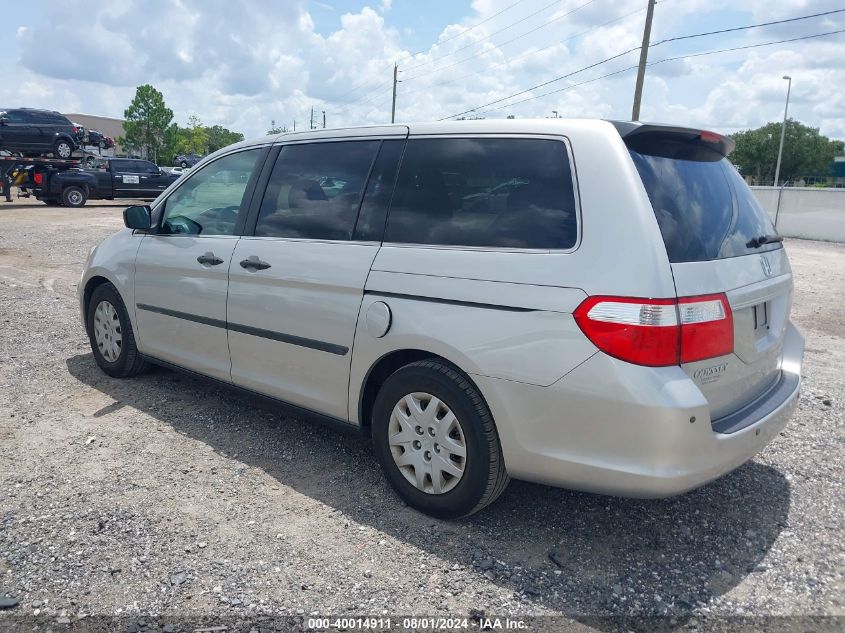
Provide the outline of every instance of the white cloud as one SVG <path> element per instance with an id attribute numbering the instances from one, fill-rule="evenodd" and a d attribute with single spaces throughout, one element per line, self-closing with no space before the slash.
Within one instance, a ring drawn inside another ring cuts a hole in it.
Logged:
<path id="1" fill-rule="evenodd" d="M 313 2 L 286 0 L 282 3 L 242 2 L 236 12 L 226 0 L 136 1 L 122 0 L 94 5 L 80 0 L 68 0 L 51 8 L 48 20 L 21 20 L 15 42 L 17 62 L 6 64 L 8 79 L 0 89 L 0 103 L 120 116 L 139 84 L 148 82 L 159 88 L 181 124 L 193 113 L 205 122 L 260 135 L 274 119 L 278 124 L 302 127 L 312 108 L 326 110 L 329 125 L 380 123 L 389 119 L 393 62 L 400 63 L 397 120 L 430 120 L 469 110 L 548 81 L 640 44 L 644 11 L 642 0 L 598 0 L 572 13 L 585 0 L 567 0 L 515 25 L 507 27 L 549 3 L 524 3 L 480 24 L 512 4 L 512 0 L 474 0 L 471 13 L 455 24 L 445 24 L 429 51 L 414 54 L 404 42 L 417 24 L 387 24 L 391 0 L 381 0 L 356 12 L 322 12 L 319 31 L 308 7 L 323 10 Z M 730 132 L 739 126 L 754 126 L 782 117 L 785 72 L 794 76 L 791 114 L 830 135 L 845 137 L 845 44 L 842 36 L 681 60 L 650 66 L 644 91 L 643 118 L 706 126 Z M 635 74 L 629 71 L 603 80 L 590 80 L 637 63 L 637 52 L 492 106 L 503 106 L 486 116 L 548 116 L 553 109 L 566 116 L 629 117 Z M 650 59 L 798 36 L 845 27 L 845 19 L 835 17 L 653 47 Z M 726 0 L 691 0 L 657 8 L 652 41 L 696 31 L 702 15 L 713 17 L 728 7 L 731 22 L 737 22 L 735 4 Z M 742 7 L 748 23 L 839 8 L 834 0 L 782 0 L 775 9 L 769 0 L 751 0 Z M 85 14 L 86 29 L 67 27 Z M 514 103 L 549 91 L 559 91 L 543 98 Z"/>

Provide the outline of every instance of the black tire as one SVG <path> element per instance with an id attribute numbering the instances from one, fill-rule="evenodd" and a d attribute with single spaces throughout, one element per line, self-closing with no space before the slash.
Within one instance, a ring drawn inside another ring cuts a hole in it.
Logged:
<path id="1" fill-rule="evenodd" d="M 451 519 L 469 515 L 492 503 L 504 490 L 509 482 L 495 425 L 491 414 L 481 395 L 468 378 L 456 368 L 448 363 L 435 360 L 423 360 L 405 366 L 393 373 L 383 384 L 374 403 L 371 431 L 375 452 L 390 484 L 409 505 L 422 512 L 441 519 Z M 466 457 L 463 474 L 456 486 L 446 493 L 434 494 L 420 490 L 406 479 L 393 459 L 388 439 L 390 419 L 394 406 L 406 395 L 414 392 L 425 392 L 437 397 L 451 409 L 460 422 L 466 446 Z"/>
<path id="2" fill-rule="evenodd" d="M 86 309 L 86 326 L 93 355 L 99 367 L 107 374 L 114 377 L 128 377 L 136 375 L 146 370 L 149 365 L 138 352 L 131 323 L 124 304 L 116 288 L 110 283 L 103 283 L 96 288 L 92 294 Z M 112 305 L 118 317 L 122 342 L 119 355 L 114 361 L 110 361 L 105 358 L 99 347 L 95 337 L 94 330 L 95 312 L 98 305 L 105 300 Z"/>
<path id="3" fill-rule="evenodd" d="M 78 208 L 84 206 L 88 198 L 87 193 L 83 188 L 75 186 L 69 186 L 62 191 L 62 203 L 64 206 Z"/>
<path id="4" fill-rule="evenodd" d="M 72 143 L 66 139 L 57 139 L 53 146 L 53 154 L 56 159 L 71 159 L 74 148 Z"/>

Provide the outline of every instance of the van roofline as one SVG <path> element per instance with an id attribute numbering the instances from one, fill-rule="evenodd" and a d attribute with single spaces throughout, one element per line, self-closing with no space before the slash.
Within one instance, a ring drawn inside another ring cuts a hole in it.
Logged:
<path id="1" fill-rule="evenodd" d="M 280 143 L 286 140 L 294 141 L 315 139 L 350 138 L 376 136 L 459 134 L 463 132 L 474 134 L 563 134 L 574 128 L 608 129 L 611 125 L 623 139 L 640 134 L 655 133 L 687 135 L 688 138 L 712 133 L 718 151 L 726 155 L 732 151 L 734 144 L 732 139 L 723 135 L 696 128 L 660 123 L 640 122 L 593 118 L 526 118 L 522 119 L 488 119 L 453 121 L 407 122 L 392 124 L 349 126 L 296 131 L 248 139 L 236 145 L 241 148 Z"/>

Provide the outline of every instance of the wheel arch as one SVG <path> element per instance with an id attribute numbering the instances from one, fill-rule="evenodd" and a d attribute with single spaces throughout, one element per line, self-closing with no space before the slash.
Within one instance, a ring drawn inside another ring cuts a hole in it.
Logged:
<path id="1" fill-rule="evenodd" d="M 87 325 L 88 309 L 91 298 L 96 288 L 104 284 L 109 283 L 115 284 L 108 278 L 99 274 L 93 275 L 87 280 L 83 289 L 82 300 L 82 310 L 83 322 Z"/>
<path id="2" fill-rule="evenodd" d="M 130 290 L 126 287 L 125 283 L 121 283 L 120 276 L 114 276 L 111 271 L 106 270 L 100 267 L 96 267 L 91 269 L 86 275 L 81 286 L 79 297 L 82 318 L 84 327 L 87 329 L 87 325 L 88 309 L 91 298 L 95 290 L 100 286 L 109 283 L 114 286 L 125 306 L 133 327 L 136 327 L 134 310 L 132 309 L 131 298 L 126 295 L 131 294 Z"/>
<path id="3" fill-rule="evenodd" d="M 358 392 L 359 397 L 357 405 L 358 421 L 362 430 L 370 428 L 372 409 L 377 395 L 381 387 L 387 378 L 400 368 L 412 363 L 423 360 L 436 360 L 448 365 L 464 376 L 478 392 L 486 403 L 486 399 L 478 385 L 472 378 L 470 374 L 450 359 L 429 350 L 414 348 L 401 348 L 385 353 L 374 362 L 365 375 Z"/>

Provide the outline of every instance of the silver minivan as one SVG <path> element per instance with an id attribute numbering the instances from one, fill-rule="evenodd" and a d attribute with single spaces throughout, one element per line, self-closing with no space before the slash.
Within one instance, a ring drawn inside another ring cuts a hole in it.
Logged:
<path id="1" fill-rule="evenodd" d="M 79 288 L 82 316 L 97 364 L 112 377 L 134 376 L 150 363 L 186 370 L 368 434 L 388 481 L 410 506 L 444 519 L 473 513 L 496 499 L 511 477 L 587 491 L 638 497 L 661 497 L 681 493 L 727 473 L 751 458 L 783 429 L 798 398 L 804 339 L 790 321 L 793 279 L 785 251 L 769 218 L 727 158 L 733 141 L 712 132 L 671 126 L 595 120 L 544 119 L 467 121 L 310 131 L 232 145 L 206 158 L 149 205 L 124 211 L 125 228 L 92 249 Z"/>

